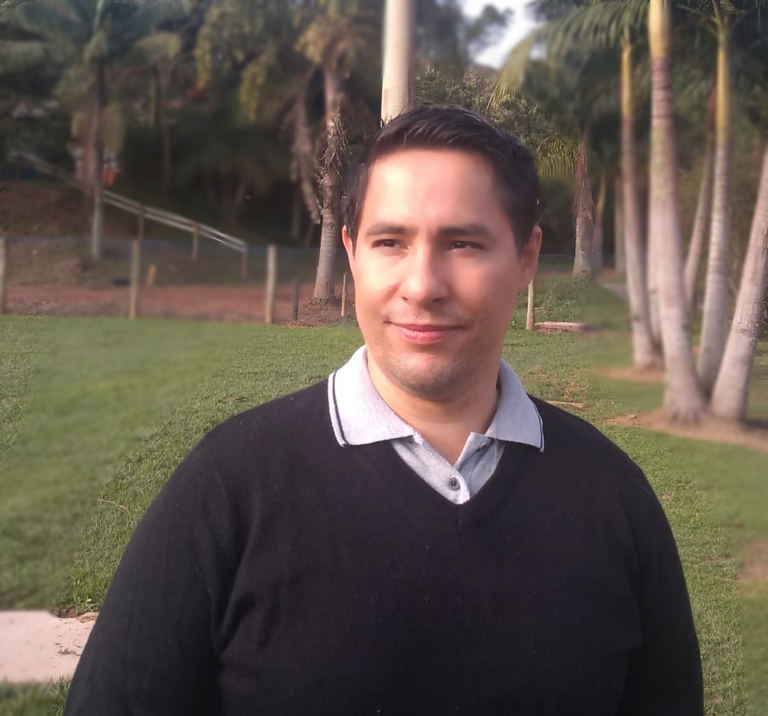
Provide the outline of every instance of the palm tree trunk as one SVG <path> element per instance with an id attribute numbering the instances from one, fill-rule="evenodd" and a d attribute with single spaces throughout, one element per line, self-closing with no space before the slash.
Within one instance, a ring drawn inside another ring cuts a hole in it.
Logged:
<path id="1" fill-rule="evenodd" d="M 93 206 L 91 248 L 92 257 L 97 260 L 101 258 L 102 248 L 104 214 L 103 187 L 104 146 L 101 125 L 106 92 L 104 70 L 100 65 L 96 70 L 96 77 L 93 110 L 94 114 L 93 120 L 94 124 L 93 139 L 94 143 L 93 154 L 94 161 L 93 174 Z"/>
<path id="2" fill-rule="evenodd" d="M 151 67 L 149 77 L 148 108 L 147 114 L 150 129 L 155 130 L 158 125 L 158 82 L 157 75 L 158 71 L 155 67 Z"/>
<path id="3" fill-rule="evenodd" d="M 653 248 L 658 255 L 651 265 L 658 267 L 661 328 L 665 360 L 664 408 L 669 419 L 678 422 L 696 422 L 704 411 L 704 400 L 695 370 L 686 309 L 683 280 L 683 260 L 676 170 L 677 172 L 673 116 L 670 59 L 671 0 L 650 0 L 648 25 L 652 72 L 650 180 L 651 208 L 649 220 L 649 234 L 657 238 Z"/>
<path id="4" fill-rule="evenodd" d="M 301 216 L 302 200 L 300 187 L 296 186 L 294 189 L 289 233 L 291 238 L 295 243 L 299 242 L 301 234 Z"/>
<path id="5" fill-rule="evenodd" d="M 385 6 L 385 22 L 382 87 L 381 118 L 385 123 L 413 107 L 414 97 L 414 49 L 416 33 L 415 28 L 415 0 L 387 0 Z"/>
<path id="6" fill-rule="evenodd" d="M 656 245 L 658 238 L 648 230 L 645 235 L 647 239 L 646 243 L 645 262 L 646 290 L 648 304 L 649 326 L 653 342 L 663 351 L 660 308 L 659 287 L 659 275 L 661 268 L 659 264 L 659 251 Z M 652 222 L 650 215 L 653 208 L 649 202 L 647 210 L 648 216 L 647 225 L 650 229 Z"/>
<path id="7" fill-rule="evenodd" d="M 742 421 L 746 416 L 748 389 L 761 320 L 764 308 L 763 304 L 768 286 L 768 145 L 763 154 L 761 179 L 735 311 L 720 370 L 713 390 L 710 411 L 716 416 L 735 421 Z"/>
<path id="8" fill-rule="evenodd" d="M 167 92 L 169 81 L 169 77 L 160 69 L 159 76 L 159 85 L 160 89 L 159 96 L 159 113 L 162 136 L 162 150 L 163 154 L 162 173 L 162 185 L 163 191 L 167 193 L 170 189 L 171 169 L 171 160 L 169 131 L 167 109 Z"/>
<path id="9" fill-rule="evenodd" d="M 716 138 L 712 216 L 705 296 L 704 300 L 702 332 L 698 365 L 699 376 L 705 393 L 710 394 L 718 373 L 727 340 L 729 317 L 730 240 L 731 208 L 730 76 L 729 63 L 728 30 L 725 20 L 718 22 L 718 57 Z"/>
<path id="10" fill-rule="evenodd" d="M 575 249 L 573 276 L 591 278 L 592 249 L 594 232 L 594 210 L 588 164 L 588 130 L 585 129 L 579 150 L 574 178 Z"/>
<path id="11" fill-rule="evenodd" d="M 623 279 L 626 274 L 625 227 L 624 205 L 623 201 L 622 180 L 620 172 L 614 178 L 614 264 L 615 274 L 617 279 Z"/>
<path id="12" fill-rule="evenodd" d="M 694 317 L 696 310 L 698 281 L 700 268 L 707 232 L 707 226 L 710 219 L 714 160 L 714 136 L 708 131 L 706 152 L 695 217 L 685 267 L 685 282 L 686 302 L 690 318 Z"/>
<path id="13" fill-rule="evenodd" d="M 592 254 L 592 274 L 594 278 L 598 278 L 603 268 L 603 224 L 607 191 L 607 181 L 605 172 L 603 171 L 600 177 L 600 184 L 598 192 L 598 197 L 595 214 Z"/>
<path id="14" fill-rule="evenodd" d="M 640 203 L 637 182 L 637 157 L 635 137 L 632 94 L 632 46 L 626 36 L 622 46 L 621 102 L 622 124 L 621 147 L 621 174 L 622 186 L 620 192 L 624 221 L 623 232 L 625 245 L 628 294 L 632 325 L 634 367 L 641 369 L 651 369 L 660 363 L 659 350 L 650 330 L 648 299 L 646 288 L 646 262 L 642 232 Z"/>
<path id="15" fill-rule="evenodd" d="M 341 80 L 330 68 L 324 71 L 325 81 L 326 123 L 326 152 L 323 181 L 322 214 L 322 225 L 318 263 L 314 293 L 314 299 L 321 301 L 327 301 L 334 296 L 334 272 L 336 251 L 340 241 L 340 229 L 338 215 L 341 184 L 336 164 L 340 147 L 340 120 L 339 113 L 341 101 Z"/>

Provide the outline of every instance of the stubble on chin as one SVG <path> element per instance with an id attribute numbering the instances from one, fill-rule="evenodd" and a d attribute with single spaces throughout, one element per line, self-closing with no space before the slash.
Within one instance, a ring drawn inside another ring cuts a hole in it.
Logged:
<path id="1" fill-rule="evenodd" d="M 389 353 L 382 356 L 382 364 L 377 367 L 385 378 L 400 389 L 416 397 L 431 401 L 440 402 L 452 398 L 467 376 L 467 369 L 456 356 L 408 356 Z"/>

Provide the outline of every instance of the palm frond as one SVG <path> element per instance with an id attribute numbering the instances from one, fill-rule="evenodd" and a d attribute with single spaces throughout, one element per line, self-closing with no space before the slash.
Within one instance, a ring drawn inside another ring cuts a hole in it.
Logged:
<path id="1" fill-rule="evenodd" d="M 646 0 L 608 0 L 608 1 L 582 6 L 566 16 L 547 25 L 546 42 L 548 60 L 556 64 L 563 62 L 569 52 L 576 48 L 583 52 L 619 48 L 627 31 L 633 38 L 643 32 L 647 16 L 648 5 Z"/>
<path id="2" fill-rule="evenodd" d="M 74 52 L 74 48 L 51 42 L 31 41 L 8 41 L 0 42 L 0 74 L 9 74 L 16 73 L 60 63 L 72 58 Z"/>
<path id="3" fill-rule="evenodd" d="M 495 105 L 501 102 L 513 92 L 520 89 L 524 82 L 531 58 L 535 50 L 546 36 L 546 29 L 542 27 L 533 31 L 512 49 L 500 71 L 497 85 L 492 96 L 491 102 Z"/>
<path id="4" fill-rule="evenodd" d="M 49 41 L 66 43 L 75 45 L 81 43 L 87 38 L 89 28 L 76 20 L 41 2 L 25 2 L 17 7 L 13 14 L 13 19 L 18 26 L 34 35 L 42 37 Z"/>
<path id="5" fill-rule="evenodd" d="M 64 4 L 67 8 L 72 16 L 76 18 L 84 27 L 90 29 L 92 27 L 95 10 L 95 2 L 91 0 L 63 0 Z"/>
<path id="6" fill-rule="evenodd" d="M 188 16 L 192 8 L 190 0 L 151 0 L 140 6 L 139 10 L 129 19 L 124 23 L 120 33 L 125 44 L 132 44 L 139 39 L 150 34 L 164 23 L 180 20 Z"/>
<path id="7" fill-rule="evenodd" d="M 71 65 L 66 69 L 54 90 L 54 96 L 64 110 L 74 114 L 80 111 L 86 111 L 94 85 L 95 77 L 94 72 L 88 67 L 79 62 Z"/>
<path id="8" fill-rule="evenodd" d="M 106 59 L 109 55 L 112 49 L 108 29 L 101 27 L 91 37 L 87 43 L 83 51 L 83 62 L 88 66 Z"/>
<path id="9" fill-rule="evenodd" d="M 263 91 L 269 77 L 270 69 L 275 63 L 278 53 L 278 49 L 275 45 L 271 45 L 256 58 L 249 63 L 242 72 L 239 90 L 239 99 L 250 120 L 254 122 L 258 114 L 263 96 Z"/>
<path id="10" fill-rule="evenodd" d="M 156 32 L 140 39 L 134 44 L 133 48 L 139 56 L 152 65 L 161 65 L 170 63 L 179 56 L 182 48 L 182 38 L 180 34 L 169 32 Z"/>
<path id="11" fill-rule="evenodd" d="M 565 135 L 560 134 L 547 137 L 536 149 L 536 154 L 539 174 L 543 180 L 558 180 L 571 181 L 575 173 L 579 152 L 580 143 L 578 139 Z"/>

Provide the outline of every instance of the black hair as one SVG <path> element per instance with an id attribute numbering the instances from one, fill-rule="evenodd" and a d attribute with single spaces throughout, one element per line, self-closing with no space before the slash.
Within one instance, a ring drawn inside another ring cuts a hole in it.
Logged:
<path id="1" fill-rule="evenodd" d="M 539 182 L 534 156 L 516 136 L 499 127 L 483 115 L 457 106 L 435 105 L 422 105 L 399 116 L 380 128 L 367 142 L 360 163 L 351 168 L 343 203 L 343 221 L 352 240 L 356 241 L 371 169 L 376 161 L 401 151 L 413 149 L 456 150 L 478 155 L 489 163 L 494 173 L 501 206 L 512 228 L 518 251 L 522 251 L 528 241 L 537 222 Z"/>

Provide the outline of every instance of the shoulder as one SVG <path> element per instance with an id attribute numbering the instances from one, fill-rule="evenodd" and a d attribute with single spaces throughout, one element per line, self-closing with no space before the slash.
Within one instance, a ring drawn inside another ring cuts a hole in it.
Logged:
<path id="1" fill-rule="evenodd" d="M 653 491 L 641 468 L 624 451 L 592 424 L 581 418 L 535 397 L 530 396 L 541 416 L 544 431 L 545 447 L 544 453 L 549 461 L 566 469 L 570 480 L 582 477 L 591 481 L 608 481 L 620 489 L 638 490 L 653 497 Z"/>

